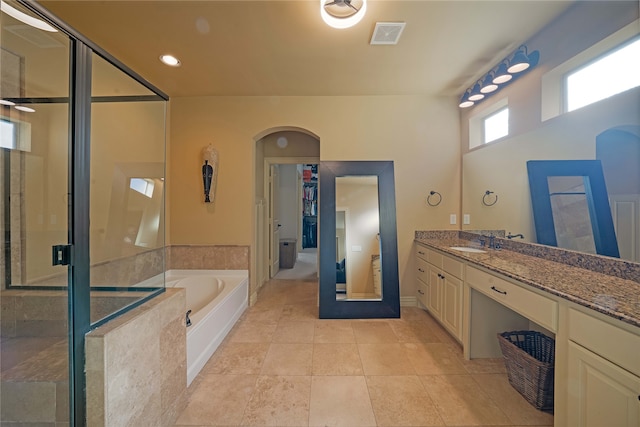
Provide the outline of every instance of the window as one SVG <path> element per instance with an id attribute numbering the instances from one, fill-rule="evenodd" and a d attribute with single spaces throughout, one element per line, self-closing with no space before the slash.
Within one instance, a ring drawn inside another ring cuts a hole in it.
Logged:
<path id="1" fill-rule="evenodd" d="M 509 108 L 504 108 L 493 114 L 486 117 L 483 122 L 483 142 L 488 143 L 508 135 L 509 133 Z"/>
<path id="2" fill-rule="evenodd" d="M 150 198 L 152 197 L 154 188 L 154 184 L 153 180 L 149 179 L 137 178 L 130 178 L 130 188 Z"/>
<path id="3" fill-rule="evenodd" d="M 9 121 L 4 120 L 0 120 L 0 148 L 16 149 L 16 124 Z"/>
<path id="4" fill-rule="evenodd" d="M 640 37 L 589 64 L 567 75 L 566 80 L 566 103 L 567 111 L 572 111 L 633 88 L 640 86 Z"/>

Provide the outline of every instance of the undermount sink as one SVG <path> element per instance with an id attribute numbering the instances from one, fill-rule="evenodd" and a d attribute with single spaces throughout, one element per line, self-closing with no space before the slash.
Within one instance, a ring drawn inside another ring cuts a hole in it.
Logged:
<path id="1" fill-rule="evenodd" d="M 454 246 L 449 248 L 451 249 L 463 252 L 476 253 L 486 253 L 487 251 L 475 248 L 469 247 L 462 247 Z"/>

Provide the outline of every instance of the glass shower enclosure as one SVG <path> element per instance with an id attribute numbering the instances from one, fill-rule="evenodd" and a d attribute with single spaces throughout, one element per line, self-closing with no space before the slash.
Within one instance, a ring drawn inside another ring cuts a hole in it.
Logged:
<path id="1" fill-rule="evenodd" d="M 164 227 L 165 121 L 167 96 L 36 4 L 28 2 L 3 0 L 0 23 L 0 233 L 4 238 L 0 251 L 0 424 L 31 425 L 35 423 L 85 425 L 84 336 L 90 330 L 164 291 Z"/>

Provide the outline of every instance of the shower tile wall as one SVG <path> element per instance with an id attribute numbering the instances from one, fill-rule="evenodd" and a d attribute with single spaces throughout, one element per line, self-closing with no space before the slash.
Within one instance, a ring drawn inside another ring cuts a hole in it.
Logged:
<path id="1" fill-rule="evenodd" d="M 195 245 L 171 245 L 167 254 L 167 261 L 168 269 L 200 269 L 223 270 L 249 270 L 249 246 Z"/>
<path id="2" fill-rule="evenodd" d="M 165 293 L 111 321 L 88 334 L 86 342 L 87 396 L 87 408 L 88 426 L 113 426 L 138 425 L 171 426 L 186 404 L 186 327 L 184 323 L 184 315 L 186 308 L 184 289 L 167 289 Z"/>

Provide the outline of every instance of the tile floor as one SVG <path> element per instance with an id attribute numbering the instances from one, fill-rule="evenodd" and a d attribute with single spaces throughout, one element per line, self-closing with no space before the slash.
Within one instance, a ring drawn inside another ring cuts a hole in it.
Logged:
<path id="1" fill-rule="evenodd" d="M 535 410 L 509 385 L 501 359 L 464 361 L 460 346 L 424 311 L 417 308 L 402 308 L 402 319 L 350 320 L 317 320 L 317 283 L 291 280 L 272 280 L 261 289 L 257 304 L 248 309 L 190 387 L 187 407 L 179 417 L 175 426 L 522 426 L 553 426 L 552 415 Z"/>

